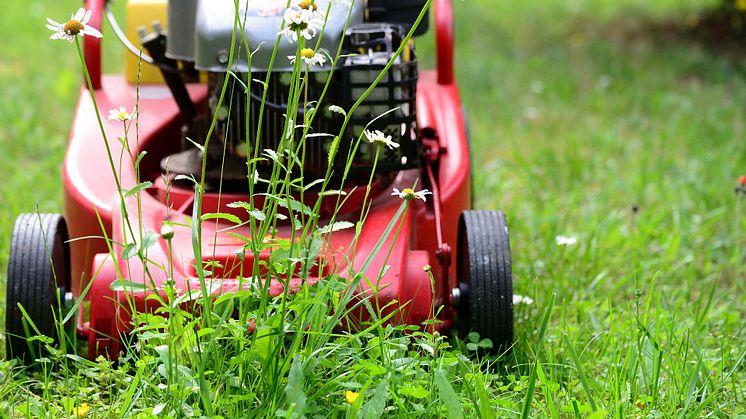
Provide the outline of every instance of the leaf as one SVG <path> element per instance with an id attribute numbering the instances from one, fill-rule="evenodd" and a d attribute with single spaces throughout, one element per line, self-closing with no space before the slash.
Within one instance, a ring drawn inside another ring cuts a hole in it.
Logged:
<path id="1" fill-rule="evenodd" d="M 337 150 L 339 146 L 341 140 L 341 136 L 336 136 L 332 142 L 331 146 L 330 144 L 328 159 L 328 163 L 331 164 L 336 156 Z"/>
<path id="2" fill-rule="evenodd" d="M 301 212 L 306 215 L 314 218 L 316 214 L 315 214 L 312 209 L 300 202 L 290 197 L 284 198 L 278 198 L 277 202 L 279 206 L 283 208 L 288 209 L 288 200 L 290 203 L 290 210 L 297 212 Z"/>
<path id="3" fill-rule="evenodd" d="M 206 327 L 205 328 L 201 328 L 197 333 L 197 336 L 201 338 L 208 334 L 215 332 L 216 331 L 212 328 Z"/>
<path id="4" fill-rule="evenodd" d="M 265 220 L 266 218 L 265 214 L 261 211 L 257 209 L 253 209 L 247 212 L 249 213 L 249 214 L 260 222 Z"/>
<path id="5" fill-rule="evenodd" d="M 175 175 L 174 180 L 188 180 L 194 183 L 195 184 L 197 184 L 196 180 L 192 175 L 188 175 L 180 174 L 176 176 Z"/>
<path id="6" fill-rule="evenodd" d="M 340 106 L 334 105 L 330 105 L 328 108 L 329 111 L 333 112 L 338 113 L 346 117 L 347 116 L 347 112 L 342 108 Z"/>
<path id="7" fill-rule="evenodd" d="M 438 388 L 441 401 L 443 402 L 447 409 L 449 419 L 450 418 L 463 418 L 463 408 L 455 392 L 449 382 L 443 369 L 437 368 L 435 371 L 435 381 Z"/>
<path id="8" fill-rule="evenodd" d="M 151 248 L 157 243 L 159 236 L 160 235 L 152 231 L 146 231 L 146 233 L 144 234 L 142 243 L 140 247 L 141 249 L 146 250 Z"/>
<path id="9" fill-rule="evenodd" d="M 140 163 L 143 158 L 147 153 L 147 151 L 144 151 L 144 150 L 140 152 L 135 162 L 135 167 L 139 167 Z"/>
<path id="10" fill-rule="evenodd" d="M 427 389 L 420 385 L 415 386 L 404 386 L 399 389 L 399 392 L 402 394 L 413 398 L 422 399 L 429 397 L 430 393 Z"/>
<path id="11" fill-rule="evenodd" d="M 384 411 L 389 392 L 389 380 L 384 378 L 376 387 L 374 391 L 373 396 L 365 405 L 363 410 L 365 411 L 365 418 L 378 418 L 383 416 Z"/>
<path id="12" fill-rule="evenodd" d="M 265 220 L 266 218 L 265 214 L 261 211 L 253 207 L 248 203 L 244 201 L 238 201 L 226 205 L 231 208 L 242 208 L 246 210 L 249 214 L 260 222 Z"/>
<path id="13" fill-rule="evenodd" d="M 331 225 L 327 225 L 319 228 L 318 232 L 321 234 L 325 234 L 342 230 L 350 228 L 355 226 L 355 224 L 348 221 L 337 221 Z"/>
<path id="14" fill-rule="evenodd" d="M 204 152 L 204 146 L 200 144 L 197 143 L 190 138 L 188 137 L 184 137 L 199 150 L 202 152 Z"/>
<path id="15" fill-rule="evenodd" d="M 311 133 L 313 134 L 307 134 L 306 137 L 307 138 L 329 137 L 333 138 L 336 136 L 331 134 L 325 133 Z"/>
<path id="16" fill-rule="evenodd" d="M 238 208 L 251 209 L 251 205 L 247 202 L 243 201 L 235 201 L 237 202 L 232 202 L 226 205 L 227 207 L 232 208 Z"/>
<path id="17" fill-rule="evenodd" d="M 110 289 L 113 291 L 141 292 L 148 290 L 147 286 L 143 283 L 138 282 L 134 282 L 130 280 L 121 279 L 117 279 L 110 284 Z"/>
<path id="18" fill-rule="evenodd" d="M 149 181 L 145 181 L 136 185 L 132 188 L 126 191 L 124 195 L 125 198 L 127 198 L 135 195 L 141 191 L 145 189 L 149 188 L 153 186 L 153 183 Z"/>
<path id="19" fill-rule="evenodd" d="M 276 163 L 279 163 L 279 158 L 277 154 L 274 150 L 269 149 L 265 149 L 264 152 L 264 154 L 268 156 L 270 159 Z"/>
<path id="20" fill-rule="evenodd" d="M 339 190 L 326 190 L 328 191 L 324 191 L 318 194 L 320 196 L 331 196 L 338 195 L 343 196 L 347 195 L 347 192 Z"/>
<path id="21" fill-rule="evenodd" d="M 236 224 L 242 224 L 241 219 L 234 215 L 225 213 L 206 213 L 201 216 L 201 220 L 204 221 L 212 219 L 224 220 L 232 222 Z"/>
<path id="22" fill-rule="evenodd" d="M 304 186 L 303 190 L 306 191 L 316 185 L 324 182 L 326 180 L 322 179 L 317 179 L 307 185 Z"/>
<path id="23" fill-rule="evenodd" d="M 298 355 L 294 359 L 289 372 L 288 379 L 288 383 L 285 390 L 289 403 L 294 405 L 293 416 L 302 417 L 306 406 L 306 395 L 304 392 L 304 377 L 303 373 L 302 362 Z"/>
<path id="24" fill-rule="evenodd" d="M 126 260 L 130 259 L 136 255 L 138 250 L 138 247 L 136 243 L 128 243 L 123 250 L 121 255 L 122 259 Z"/>
<path id="25" fill-rule="evenodd" d="M 481 374 L 475 374 L 475 382 L 476 392 L 479 398 L 478 406 L 481 417 L 487 418 L 493 416 L 493 410 L 491 407 L 489 402 L 491 398 L 487 392 L 485 384 Z"/>
<path id="26" fill-rule="evenodd" d="M 182 294 L 175 299 L 171 305 L 173 307 L 177 307 L 183 303 L 189 301 L 196 300 L 200 298 L 202 294 L 202 289 L 198 290 L 191 290 L 187 293 Z"/>
<path id="27" fill-rule="evenodd" d="M 480 340 L 478 344 L 477 344 L 479 348 L 488 349 L 492 348 L 493 346 L 491 339 L 486 338 L 481 340 Z"/>

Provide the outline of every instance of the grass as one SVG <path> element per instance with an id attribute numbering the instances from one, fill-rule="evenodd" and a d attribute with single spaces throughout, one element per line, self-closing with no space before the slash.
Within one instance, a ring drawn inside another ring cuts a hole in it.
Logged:
<path id="1" fill-rule="evenodd" d="M 326 387 L 320 377 L 305 377 L 307 403 L 336 415 L 352 414 L 339 388 L 353 380 L 366 390 L 365 407 L 377 411 L 376 396 L 399 412 L 423 409 L 422 415 L 448 415 L 458 402 L 468 416 L 565 416 L 728 417 L 746 414 L 745 308 L 742 262 L 745 219 L 736 213 L 735 181 L 746 169 L 746 144 L 743 140 L 746 81 L 739 58 L 669 31 L 669 21 L 685 22 L 688 15 L 704 9 L 711 1 L 674 1 L 612 0 L 499 2 L 476 0 L 456 2 L 458 29 L 457 73 L 471 122 L 478 208 L 504 208 L 510 222 L 516 292 L 534 298 L 534 305 L 517 307 L 517 342 L 512 358 L 489 371 L 459 355 L 459 350 L 446 351 L 427 368 L 408 366 L 388 378 L 379 374 L 368 341 L 338 343 L 346 368 L 323 367 L 338 374 Z M 61 17 L 78 6 L 76 1 L 6 5 L 0 19 L 4 28 L 19 28 L 18 41 L 4 47 L 0 64 L 3 105 L 0 115 L 0 170 L 5 176 L 0 188 L 5 204 L 0 219 L 0 267 L 4 267 L 13 217 L 21 211 L 60 209 L 59 170 L 79 81 L 75 57 L 69 49 L 45 40 L 44 16 Z M 158 406 L 162 393 L 146 385 L 150 366 L 137 363 L 126 373 L 101 362 L 78 365 L 74 374 L 31 374 L 12 369 L 6 361 L 0 367 L 0 409 L 19 414 L 37 405 L 58 415 L 70 404 L 90 403 L 96 416 Z M 383 330 L 377 338 L 391 345 L 394 356 L 428 360 L 401 348 L 395 331 Z M 427 392 L 422 396 L 414 385 L 396 398 L 386 396 L 386 379 L 395 387 L 410 379 Z M 288 409 L 283 392 L 299 388 L 277 382 L 276 408 Z M 560 248 L 554 241 L 557 234 L 576 236 L 578 244 Z M 287 380 L 298 379 L 291 368 Z"/>

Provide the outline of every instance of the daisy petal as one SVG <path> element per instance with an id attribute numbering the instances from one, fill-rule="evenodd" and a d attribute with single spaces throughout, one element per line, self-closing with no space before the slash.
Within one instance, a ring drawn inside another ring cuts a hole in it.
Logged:
<path id="1" fill-rule="evenodd" d="M 98 30 L 90 26 L 86 26 L 83 30 L 82 32 L 83 34 L 93 36 L 97 38 L 101 38 L 104 36 Z"/>
<path id="2" fill-rule="evenodd" d="M 80 22 L 84 17 L 86 13 L 86 9 L 84 8 L 79 8 L 72 18 L 72 20 L 76 20 Z"/>

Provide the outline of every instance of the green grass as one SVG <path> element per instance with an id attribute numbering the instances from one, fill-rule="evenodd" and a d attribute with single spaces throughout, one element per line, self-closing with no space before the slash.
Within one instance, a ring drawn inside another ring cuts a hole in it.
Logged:
<path id="1" fill-rule="evenodd" d="M 411 368 L 391 379 L 400 384 L 436 370 L 425 397 L 388 398 L 388 405 L 403 410 L 419 404 L 431 414 L 457 397 L 470 418 L 478 415 L 519 416 L 527 399 L 530 417 L 588 416 L 593 409 L 611 417 L 727 417 L 745 413 L 746 297 L 743 272 L 744 214 L 736 214 L 735 180 L 746 171 L 744 124 L 746 78 L 739 58 L 670 31 L 669 21 L 681 22 L 713 1 L 557 0 L 515 2 L 457 1 L 457 73 L 472 129 L 478 208 L 503 208 L 510 222 L 516 293 L 533 297 L 534 305 L 517 307 L 517 342 L 512 359 L 489 372 L 449 351 L 429 368 Z M 60 209 L 59 169 L 79 84 L 77 60 L 69 45 L 48 41 L 43 17 L 63 18 L 78 2 L 6 4 L 0 19 L 3 28 L 14 28 L 14 40 L 0 51 L 0 134 L 3 211 L 0 216 L 0 270 L 4 270 L 13 218 L 18 212 Z M 123 412 L 132 385 L 143 395 L 132 407 L 156 406 L 159 392 L 132 381 L 146 379 L 149 365 L 133 365 L 129 376 L 100 362 L 82 366 L 72 376 L 55 373 L 31 375 L 10 369 L 7 362 L 0 365 L 0 407 L 10 413 L 12 406 L 33 405 L 46 396 L 45 409 L 55 409 L 70 400 L 91 403 L 97 416 Z M 310 406 L 325 407 L 328 414 L 350 414 L 339 388 L 348 378 L 371 377 L 365 403 L 385 393 L 377 387 L 385 378 L 350 367 L 337 370 L 339 377 L 326 386 L 308 376 L 305 383 Z M 364 343 L 350 342 L 338 348 L 353 366 L 377 360 Z M 578 245 L 561 248 L 554 243 L 558 234 L 577 236 Z M 400 339 L 383 330 L 380 339 L 390 343 Z M 329 399 L 313 386 L 333 390 Z M 272 399 L 283 404 L 282 394 Z"/>

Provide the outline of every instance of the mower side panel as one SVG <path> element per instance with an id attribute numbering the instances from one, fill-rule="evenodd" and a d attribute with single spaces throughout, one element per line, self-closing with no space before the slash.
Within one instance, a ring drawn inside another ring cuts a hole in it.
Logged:
<path id="1" fill-rule="evenodd" d="M 64 214 L 68 223 L 71 240 L 72 284 L 74 295 L 78 296 L 82 288 L 91 278 L 90 268 L 95 254 L 108 252 L 104 239 L 90 239 L 74 240 L 83 237 L 102 237 L 101 225 L 105 226 L 107 234 L 111 235 L 112 207 L 118 200 L 117 188 L 93 104 L 87 89 L 82 87 L 66 155 L 62 168 L 64 191 Z M 141 149 L 179 149 L 181 118 L 171 95 L 166 86 L 143 86 L 140 91 L 139 114 L 156 116 L 139 120 L 139 145 L 135 121 L 131 124 L 129 143 L 131 156 L 127 154 L 118 138 L 123 137 L 123 126 L 121 122 L 107 121 L 107 110 L 123 106 L 131 111 L 137 102 L 137 92 L 135 86 L 128 84 L 122 75 L 104 76 L 103 87 L 94 91 L 114 165 L 119 172 L 121 186 L 125 191 L 136 185 L 136 179 L 130 158 L 136 158 Z M 142 160 L 141 169 L 145 174 L 158 169 L 159 161 L 146 155 Z M 189 89 L 196 102 L 203 102 L 206 94 L 204 86 L 195 86 Z"/>
<path id="2" fill-rule="evenodd" d="M 417 106 L 419 129 L 425 131 L 432 130 L 439 141 L 440 151 L 435 173 L 440 194 L 441 220 L 434 220 L 434 214 L 425 212 L 419 214 L 421 225 L 432 225 L 439 221 L 443 230 L 443 240 L 455 251 L 457 243 L 458 218 L 463 210 L 471 209 L 470 170 L 470 157 L 460 95 L 456 84 L 439 84 L 436 71 L 421 71 L 418 83 Z M 428 249 L 433 256 L 437 250 L 437 240 L 434 229 L 418 228 L 419 235 L 415 238 L 416 248 Z M 443 297 L 443 301 L 448 303 L 451 289 L 457 285 L 455 255 L 452 254 L 449 272 L 450 289 L 437 290 L 437 297 Z"/>

